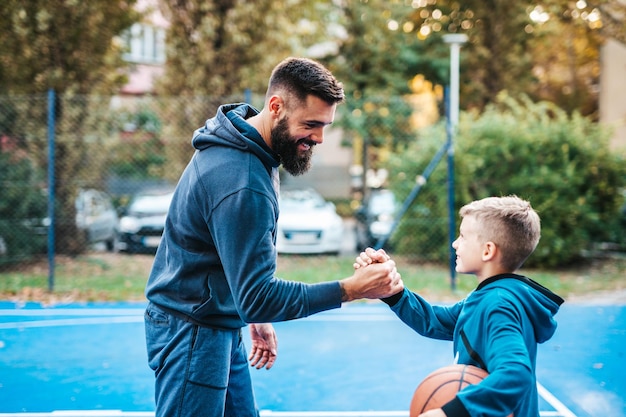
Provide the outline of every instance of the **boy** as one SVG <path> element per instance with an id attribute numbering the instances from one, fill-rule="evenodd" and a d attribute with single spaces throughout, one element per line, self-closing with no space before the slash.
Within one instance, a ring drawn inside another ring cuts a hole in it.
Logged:
<path id="1" fill-rule="evenodd" d="M 540 236 L 540 219 L 529 203 L 515 196 L 487 198 L 470 203 L 459 209 L 462 218 L 459 237 L 451 244 L 456 251 L 456 272 L 477 275 L 478 287 L 464 299 L 451 306 L 433 306 L 418 295 L 406 289 L 383 300 L 400 319 L 421 335 L 435 339 L 452 340 L 457 363 L 474 365 L 484 369 L 491 374 L 479 384 L 470 386 L 459 392 L 455 398 L 440 408 L 423 413 L 422 417 L 506 416 L 513 413 L 515 417 L 539 417 L 535 370 L 536 366 L 537 345 L 551 338 L 556 329 L 555 315 L 564 299 L 529 278 L 515 273 L 537 246 Z M 358 268 L 390 258 L 383 252 L 369 248 L 358 257 L 354 266 Z"/>

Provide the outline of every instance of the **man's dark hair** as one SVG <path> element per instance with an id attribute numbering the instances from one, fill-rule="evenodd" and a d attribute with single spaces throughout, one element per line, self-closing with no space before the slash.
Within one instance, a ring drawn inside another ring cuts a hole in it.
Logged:
<path id="1" fill-rule="evenodd" d="M 338 82 L 329 70 L 319 63 L 310 59 L 304 58 L 295 58 L 291 57 L 284 60 L 276 66 L 272 72 L 269 82 L 268 89 L 268 96 L 279 90 L 284 90 L 291 94 L 301 102 L 305 100 L 308 95 L 313 95 L 331 105 L 342 102 L 345 98 L 343 87 L 342 83 Z"/>

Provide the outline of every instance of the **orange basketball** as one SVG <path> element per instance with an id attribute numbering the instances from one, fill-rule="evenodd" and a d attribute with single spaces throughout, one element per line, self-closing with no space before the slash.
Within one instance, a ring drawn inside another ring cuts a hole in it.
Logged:
<path id="1" fill-rule="evenodd" d="M 425 378 L 416 389 L 410 405 L 410 417 L 417 417 L 421 414 L 429 410 L 439 408 L 454 398 L 457 393 L 469 385 L 473 385 L 481 382 L 488 374 L 485 370 L 471 365 L 456 364 L 440 368 L 434 371 Z"/>

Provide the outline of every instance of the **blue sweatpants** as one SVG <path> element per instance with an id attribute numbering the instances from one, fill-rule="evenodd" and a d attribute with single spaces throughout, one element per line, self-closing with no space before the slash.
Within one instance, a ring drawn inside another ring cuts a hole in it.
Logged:
<path id="1" fill-rule="evenodd" d="M 149 366 L 155 373 L 155 380 L 156 417 L 258 417 L 259 413 L 256 407 L 245 346 L 242 340 L 241 329 L 233 330 L 225 330 L 202 327 L 168 314 L 152 304 L 149 304 L 144 315 L 145 323 L 145 332 Z"/>

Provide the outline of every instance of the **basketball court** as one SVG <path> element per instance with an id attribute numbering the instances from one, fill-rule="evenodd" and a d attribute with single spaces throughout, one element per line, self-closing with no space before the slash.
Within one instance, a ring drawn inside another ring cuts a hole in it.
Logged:
<path id="1" fill-rule="evenodd" d="M 74 304 L 46 308 L 34 303 L 20 305 L 0 301 L 0 417 L 56 416 L 154 416 L 153 376 L 147 365 L 143 334 L 143 311 L 145 303 L 96 304 Z M 323 313 L 305 319 L 275 324 L 279 340 L 279 357 L 273 369 L 252 370 L 257 403 L 263 417 L 407 417 L 413 391 L 422 379 L 433 370 L 451 363 L 453 356 L 451 343 L 423 338 L 399 321 L 383 303 L 352 303 L 341 309 Z M 557 316 L 559 327 L 554 338 L 540 347 L 537 370 L 539 384 L 541 415 L 545 417 L 626 417 L 626 306 L 566 304 Z"/>

